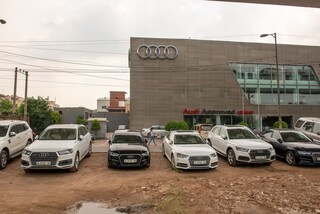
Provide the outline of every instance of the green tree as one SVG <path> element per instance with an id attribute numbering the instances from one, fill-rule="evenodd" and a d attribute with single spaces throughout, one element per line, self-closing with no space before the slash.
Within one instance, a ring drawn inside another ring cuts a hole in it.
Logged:
<path id="1" fill-rule="evenodd" d="M 76 123 L 77 124 L 87 125 L 87 121 L 85 120 L 83 116 L 79 115 L 78 115 Z"/>
<path id="2" fill-rule="evenodd" d="M 188 124 L 184 121 L 172 121 L 168 122 L 165 126 L 165 128 L 167 131 L 176 130 L 188 130 Z"/>
<path id="3" fill-rule="evenodd" d="M 95 118 L 92 122 L 91 130 L 94 132 L 95 138 L 97 138 L 97 131 L 99 131 L 101 129 L 100 124 L 101 123 L 97 120 Z"/>
<path id="4" fill-rule="evenodd" d="M 51 123 L 54 124 L 60 124 L 62 123 L 62 119 L 60 113 L 57 111 L 52 111 L 51 114 Z"/>
<path id="5" fill-rule="evenodd" d="M 11 101 L 7 99 L 4 99 L 0 101 L 0 114 L 4 113 L 8 113 L 13 111 L 12 110 L 13 105 Z"/>
<path id="6" fill-rule="evenodd" d="M 51 124 L 51 114 L 52 110 L 49 108 L 48 103 L 48 99 L 45 99 L 41 97 L 36 98 L 32 97 L 28 98 L 27 105 L 27 113 L 30 119 L 30 126 L 32 129 L 36 129 L 38 133 L 39 133 L 44 130 L 47 126 Z M 21 104 L 18 109 L 18 113 L 23 116 L 24 108 L 24 104 Z"/>

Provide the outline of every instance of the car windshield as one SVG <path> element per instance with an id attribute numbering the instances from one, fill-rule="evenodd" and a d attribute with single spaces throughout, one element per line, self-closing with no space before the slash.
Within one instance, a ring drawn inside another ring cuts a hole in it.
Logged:
<path id="1" fill-rule="evenodd" d="M 53 129 L 48 129 L 46 130 L 40 135 L 39 140 L 75 140 L 76 138 L 76 129 L 64 128 L 51 128 Z"/>
<path id="2" fill-rule="evenodd" d="M 2 137 L 6 136 L 9 126 L 2 125 L 1 127 L 0 125 L 0 137 Z"/>
<path id="3" fill-rule="evenodd" d="M 201 128 L 202 131 L 210 131 L 212 128 L 212 126 L 210 125 L 202 125 Z"/>
<path id="4" fill-rule="evenodd" d="M 139 143 L 139 144 L 143 143 L 142 138 L 140 136 L 132 135 L 115 135 L 112 141 L 112 143 L 126 143 L 130 144 Z"/>
<path id="5" fill-rule="evenodd" d="M 257 139 L 257 137 L 250 131 L 246 129 L 229 129 L 227 130 L 229 137 L 229 139 Z"/>
<path id="6" fill-rule="evenodd" d="M 302 133 L 298 132 L 284 132 L 280 133 L 282 138 L 284 142 L 300 142 L 311 143 L 312 141 L 306 136 Z"/>
<path id="7" fill-rule="evenodd" d="M 184 134 L 186 135 L 182 135 L 178 134 L 180 135 L 175 135 L 174 139 L 175 137 L 174 143 L 177 144 L 203 144 L 205 143 L 199 136 L 195 135 L 190 135 Z"/>

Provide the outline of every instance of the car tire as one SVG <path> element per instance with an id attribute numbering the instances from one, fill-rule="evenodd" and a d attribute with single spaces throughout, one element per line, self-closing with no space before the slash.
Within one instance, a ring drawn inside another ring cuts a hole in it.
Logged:
<path id="1" fill-rule="evenodd" d="M 26 146 L 30 145 L 32 142 L 32 140 L 30 139 L 28 139 Z"/>
<path id="2" fill-rule="evenodd" d="M 148 168 L 150 167 L 150 159 L 145 167 Z"/>
<path id="3" fill-rule="evenodd" d="M 7 151 L 6 150 L 2 150 L 0 154 L 0 169 L 2 169 L 6 168 L 9 158 L 9 155 Z"/>
<path id="4" fill-rule="evenodd" d="M 86 157 L 90 157 L 92 153 L 92 143 L 90 142 L 87 154 L 86 153 Z"/>
<path id="5" fill-rule="evenodd" d="M 164 146 L 162 146 L 162 154 L 165 159 L 166 157 Z"/>
<path id="6" fill-rule="evenodd" d="M 107 167 L 109 168 L 113 168 L 109 161 L 107 163 Z"/>
<path id="7" fill-rule="evenodd" d="M 175 160 L 173 153 L 171 156 L 171 167 L 172 169 L 176 169 Z"/>
<path id="8" fill-rule="evenodd" d="M 286 152 L 286 156 L 285 158 L 288 165 L 292 165 L 292 166 L 296 165 L 296 159 L 293 152 L 292 151 L 288 151 Z"/>
<path id="9" fill-rule="evenodd" d="M 227 159 L 230 166 L 236 166 L 237 164 L 237 162 L 235 154 L 233 150 L 234 149 L 229 149 L 227 152 Z"/>
<path id="10" fill-rule="evenodd" d="M 74 163 L 73 167 L 68 170 L 71 172 L 77 172 L 79 168 L 80 161 L 79 158 L 79 154 L 77 153 L 75 157 Z"/>

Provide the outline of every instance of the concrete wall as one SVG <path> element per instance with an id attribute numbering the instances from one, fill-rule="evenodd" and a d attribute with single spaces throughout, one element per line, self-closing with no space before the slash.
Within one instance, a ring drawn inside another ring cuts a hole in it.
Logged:
<path id="1" fill-rule="evenodd" d="M 118 129 L 118 126 L 121 125 L 126 125 L 127 128 L 130 128 L 130 122 L 129 124 L 130 117 L 130 113 L 114 112 L 96 112 L 98 113 L 94 113 L 94 117 L 101 118 L 107 118 L 108 122 L 108 127 L 107 132 L 113 132 Z"/>
<path id="2" fill-rule="evenodd" d="M 77 117 L 80 115 L 84 117 L 84 119 L 87 119 L 91 117 L 93 112 L 92 110 L 82 107 L 59 107 L 54 109 L 54 110 L 59 112 L 61 113 L 62 123 L 67 124 L 75 124 L 77 121 Z"/>
<path id="3" fill-rule="evenodd" d="M 130 92 L 131 108 L 130 127 L 133 129 L 139 129 L 154 124 L 165 124 L 171 120 L 183 120 L 183 110 L 186 108 L 191 109 L 195 109 L 238 110 L 242 109 L 242 100 L 244 99 L 244 109 L 258 111 L 258 106 L 250 104 L 245 96 L 243 99 L 243 93 L 227 62 L 258 63 L 268 63 L 275 64 L 275 57 L 274 44 L 250 43 L 215 41 L 207 41 L 184 39 L 131 38 L 130 50 Z M 312 65 L 319 75 L 319 65 L 320 47 L 285 45 L 278 45 L 279 64 L 303 64 Z M 142 59 L 137 54 L 137 49 L 141 44 L 154 45 L 175 45 L 178 49 L 179 53 L 178 57 L 172 60 L 164 59 Z M 319 105 L 281 105 L 280 110 L 282 115 L 293 115 L 294 121 L 301 116 L 319 116 Z M 261 116 L 266 115 L 277 115 L 277 105 L 260 105 Z"/>

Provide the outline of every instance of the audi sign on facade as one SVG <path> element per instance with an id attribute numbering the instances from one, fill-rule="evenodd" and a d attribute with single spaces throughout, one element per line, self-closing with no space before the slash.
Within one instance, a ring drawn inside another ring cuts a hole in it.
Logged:
<path id="1" fill-rule="evenodd" d="M 178 55 L 178 50 L 175 46 L 171 45 L 166 46 L 164 45 L 149 45 L 143 44 L 138 47 L 137 52 L 138 56 L 143 59 L 171 59 L 169 60 L 175 59 Z"/>

